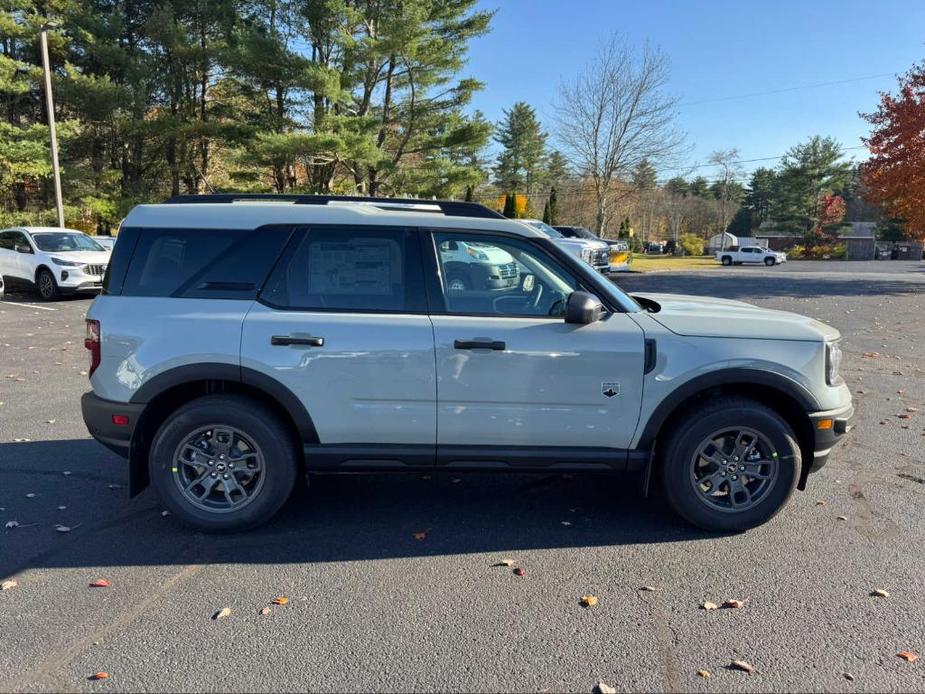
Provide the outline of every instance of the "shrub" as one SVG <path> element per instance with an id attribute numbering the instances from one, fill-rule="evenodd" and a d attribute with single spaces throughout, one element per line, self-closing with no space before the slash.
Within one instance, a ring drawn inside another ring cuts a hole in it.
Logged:
<path id="1" fill-rule="evenodd" d="M 685 234 L 680 236 L 679 243 L 686 255 L 693 255 L 698 256 L 704 254 L 705 242 L 702 238 L 694 234 Z"/>

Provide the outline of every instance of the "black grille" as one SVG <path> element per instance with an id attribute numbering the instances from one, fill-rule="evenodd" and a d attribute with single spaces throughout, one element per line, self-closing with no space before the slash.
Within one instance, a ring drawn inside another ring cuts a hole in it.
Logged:
<path id="1" fill-rule="evenodd" d="M 512 279 L 518 276 L 517 264 L 513 262 L 499 266 L 499 271 L 501 279 Z"/>
<path id="2" fill-rule="evenodd" d="M 92 275 L 100 275 L 104 274 L 107 265 L 95 264 L 90 264 L 85 267 L 85 273 Z"/>
<path id="3" fill-rule="evenodd" d="M 591 264 L 596 266 L 603 265 L 609 265 L 609 248 L 605 248 L 603 249 L 598 249 L 594 251 L 591 260 Z"/>

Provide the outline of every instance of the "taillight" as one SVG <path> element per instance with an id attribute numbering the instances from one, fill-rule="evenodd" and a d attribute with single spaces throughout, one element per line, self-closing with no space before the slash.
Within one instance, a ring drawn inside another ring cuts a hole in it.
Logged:
<path id="1" fill-rule="evenodd" d="M 86 319 L 86 330 L 85 347 L 90 353 L 89 374 L 91 377 L 100 364 L 101 359 L 100 328 L 100 323 L 96 320 Z"/>

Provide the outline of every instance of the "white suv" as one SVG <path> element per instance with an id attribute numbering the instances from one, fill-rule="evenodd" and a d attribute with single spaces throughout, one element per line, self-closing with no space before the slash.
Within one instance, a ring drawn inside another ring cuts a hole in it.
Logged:
<path id="1" fill-rule="evenodd" d="M 63 294 L 91 290 L 100 290 L 111 253 L 83 232 L 73 230 L 49 227 L 19 227 L 0 231 L 0 275 L 37 288 L 40 295 L 47 300 L 56 298 Z"/>
<path id="2" fill-rule="evenodd" d="M 610 260 L 609 244 L 599 239 L 592 239 L 567 237 L 553 227 L 540 220 L 532 219 L 523 219 L 519 221 L 528 225 L 542 234 L 567 251 L 590 265 L 596 270 L 603 273 L 609 272 Z"/>
<path id="3" fill-rule="evenodd" d="M 260 524 L 281 508 L 302 473 L 416 471 L 640 472 L 659 481 L 671 506 L 691 523 L 714 530 L 744 530 L 769 520 L 825 461 L 853 415 L 850 392 L 839 375 L 839 332 L 810 318 L 733 301 L 670 295 L 629 296 L 544 235 L 476 204 L 293 196 L 226 195 L 176 197 L 165 204 L 137 206 L 125 220 L 101 293 L 87 313 L 91 391 L 82 397 L 83 418 L 93 437 L 129 459 L 130 494 L 152 483 L 162 502 L 179 520 L 202 530 L 237 530 Z M 510 256 L 519 267 L 519 281 L 506 287 L 451 284 L 448 267 L 455 255 L 447 244 L 484 251 L 489 263 Z"/>

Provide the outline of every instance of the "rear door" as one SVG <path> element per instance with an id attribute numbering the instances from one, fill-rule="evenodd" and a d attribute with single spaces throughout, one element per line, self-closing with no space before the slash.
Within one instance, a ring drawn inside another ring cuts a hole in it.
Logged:
<path id="1" fill-rule="evenodd" d="M 447 284 L 444 269 L 440 266 L 439 296 L 431 316 L 434 328 L 438 385 L 438 463 L 451 467 L 558 466 L 569 464 L 596 464 L 620 468 L 638 422 L 644 367 L 644 333 L 627 313 L 613 313 L 588 326 L 564 323 L 565 300 L 572 291 L 583 288 L 580 281 L 542 249 L 522 239 L 464 231 L 441 231 L 433 233 L 435 249 L 452 240 L 511 256 L 518 266 L 518 283 L 512 287 L 471 282 L 464 288 Z M 431 251 L 440 264 L 442 256 Z"/>
<path id="2" fill-rule="evenodd" d="M 241 351 L 243 367 L 259 371 L 282 383 L 303 402 L 313 422 L 319 442 L 306 448 L 310 469 L 336 468 L 357 470 L 433 466 L 436 440 L 436 390 L 433 333 L 426 309 L 419 235 L 415 230 L 391 227 L 345 227 L 317 226 L 299 228 L 258 300 L 245 319 Z"/>

